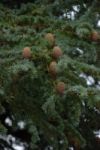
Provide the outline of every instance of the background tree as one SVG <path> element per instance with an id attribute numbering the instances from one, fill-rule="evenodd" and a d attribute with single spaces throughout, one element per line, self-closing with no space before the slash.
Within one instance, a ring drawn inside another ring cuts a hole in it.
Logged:
<path id="1" fill-rule="evenodd" d="M 41 2 L 40 0 L 34 1 L 20 1 L 2 0 L 0 4 L 0 109 L 0 118 L 1 122 L 0 127 L 2 134 L 10 134 L 16 137 L 22 141 L 28 143 L 27 149 L 32 150 L 42 150 L 46 149 L 63 150 L 74 148 L 76 150 L 94 150 L 95 144 L 99 150 L 100 146 L 100 139 L 95 137 L 94 131 L 100 130 L 100 68 L 99 70 L 100 62 L 100 51 L 99 47 L 100 43 L 100 7 L 100 1 L 98 0 L 87 1 L 83 0 L 68 0 L 64 1 L 60 0 L 44 0 Z M 7 142 L 1 138 L 1 149 L 7 147 L 10 149 L 14 149 L 11 141 Z M 19 129 L 18 124 L 22 120 L 24 124 L 24 129 Z M 9 118 L 10 122 L 9 124 L 6 118 Z"/>

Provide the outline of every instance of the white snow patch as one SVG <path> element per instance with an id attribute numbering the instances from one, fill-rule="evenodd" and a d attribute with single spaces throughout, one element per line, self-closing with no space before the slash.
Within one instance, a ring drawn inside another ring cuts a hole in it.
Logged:
<path id="1" fill-rule="evenodd" d="M 69 150 L 74 150 L 74 148 L 73 147 L 69 147 Z"/>
<path id="2" fill-rule="evenodd" d="M 75 18 L 75 12 L 73 11 L 71 11 L 71 19 L 74 20 Z"/>
<path id="3" fill-rule="evenodd" d="M 75 5 L 71 7 L 73 7 L 73 11 L 74 10 L 77 12 L 81 11 L 80 10 L 80 5 Z"/>
<path id="4" fill-rule="evenodd" d="M 13 144 L 12 147 L 16 150 L 24 150 L 26 149 L 22 146 L 16 145 L 18 144 Z"/>
<path id="5" fill-rule="evenodd" d="M 19 120 L 18 125 L 20 128 L 21 129 L 23 129 L 25 126 L 25 122 L 24 121 L 20 121 Z"/>
<path id="6" fill-rule="evenodd" d="M 59 143 L 62 144 L 64 143 L 64 140 L 60 140 Z"/>
<path id="7" fill-rule="evenodd" d="M 85 102 L 83 101 L 82 100 L 82 105 L 85 106 Z"/>
<path id="8" fill-rule="evenodd" d="M 71 12 L 67 12 L 67 18 L 73 20 L 75 19 L 75 12 L 73 11 L 69 11 Z"/>
<path id="9" fill-rule="evenodd" d="M 63 17 L 66 18 L 67 16 L 66 12 L 65 14 L 64 12 Z"/>
<path id="10" fill-rule="evenodd" d="M 84 8 L 86 8 L 86 4 L 85 3 L 83 4 Z"/>
<path id="11" fill-rule="evenodd" d="M 100 20 L 98 20 L 97 25 L 99 28 L 100 26 Z"/>
<path id="12" fill-rule="evenodd" d="M 100 81 L 98 81 L 98 85 L 100 85 Z"/>
<path id="13" fill-rule="evenodd" d="M 86 79 L 88 87 L 89 86 L 90 86 L 96 83 L 95 82 L 95 81 L 93 77 L 92 76 L 88 76 Z"/>
<path id="14" fill-rule="evenodd" d="M 53 150 L 53 147 L 52 146 L 48 146 L 44 149 L 47 150 Z"/>
<path id="15" fill-rule="evenodd" d="M 96 131 L 94 131 L 95 136 L 99 138 L 100 138 L 100 130 Z"/>
<path id="16" fill-rule="evenodd" d="M 95 106 L 94 108 L 95 112 L 98 112 L 96 113 L 100 114 L 100 112 Z"/>
<path id="17" fill-rule="evenodd" d="M 15 137 L 11 136 L 13 135 L 8 135 L 7 139 L 6 139 L 8 143 L 13 142 L 17 141 L 16 140 Z"/>
<path id="18" fill-rule="evenodd" d="M 10 126 L 12 126 L 12 122 L 10 118 L 7 117 L 5 120 L 5 123 L 9 125 Z"/>
<path id="19" fill-rule="evenodd" d="M 82 51 L 84 50 L 79 49 L 81 48 L 76 48 L 77 51 L 81 54 L 85 53 Z"/>
<path id="20" fill-rule="evenodd" d="M 82 73 L 78 76 L 84 78 L 85 79 L 88 86 L 91 86 L 95 84 L 95 81 L 93 77 L 92 76 L 88 76 L 84 73 Z"/>
<path id="21" fill-rule="evenodd" d="M 79 77 L 86 78 L 86 74 L 85 73 L 81 73 L 79 76 Z"/>

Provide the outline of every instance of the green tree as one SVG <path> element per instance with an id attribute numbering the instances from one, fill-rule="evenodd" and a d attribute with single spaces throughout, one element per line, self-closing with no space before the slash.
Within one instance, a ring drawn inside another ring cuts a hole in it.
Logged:
<path id="1" fill-rule="evenodd" d="M 82 132 L 84 131 L 80 121 L 83 114 L 87 114 L 92 122 L 90 121 L 89 127 L 92 132 L 88 132 L 93 134 L 93 130 L 99 128 L 97 121 L 99 121 L 98 116 L 90 111 L 92 109 L 94 113 L 94 108 L 100 112 L 100 60 L 100 29 L 99 25 L 100 13 L 100 0 L 70 0 L 61 1 L 63 0 L 43 0 L 42 2 L 38 0 L 33 3 L 21 4 L 23 1 L 5 1 L 1 1 L 0 8 L 0 103 L 1 123 L 0 127 L 2 133 L 9 131 L 11 132 L 17 129 L 17 122 L 21 120 L 25 122 L 26 128 L 30 134 L 31 139 L 29 143 L 30 149 L 35 150 L 45 149 L 46 146 L 52 146 L 54 150 L 65 150 L 72 146 L 77 150 L 86 148 L 89 150 L 90 146 L 86 147 L 88 140 L 87 136 Z M 4 123 L 4 116 L 7 114 L 12 120 L 12 126 L 10 127 Z"/>

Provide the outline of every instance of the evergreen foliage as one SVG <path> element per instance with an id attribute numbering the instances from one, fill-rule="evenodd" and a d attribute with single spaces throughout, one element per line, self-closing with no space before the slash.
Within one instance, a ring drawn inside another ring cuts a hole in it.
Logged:
<path id="1" fill-rule="evenodd" d="M 68 0 L 64 1 L 60 0 L 43 0 L 31 1 L 32 3 L 25 4 L 24 1 L 13 1 L 9 0 L 8 2 L 2 0 L 0 4 L 0 108 L 1 120 L 0 129 L 1 133 L 7 132 L 7 128 L 10 133 L 17 128 L 17 123 L 20 119 L 26 122 L 26 127 L 30 134 L 31 140 L 29 141 L 30 150 L 42 150 L 46 146 L 50 145 L 56 150 L 65 150 L 72 146 L 77 150 L 84 149 L 88 141 L 86 136 L 81 130 L 81 120 L 82 114 L 87 114 L 87 106 L 94 111 L 94 107 L 100 112 L 100 62 L 100 28 L 96 25 L 100 17 L 100 1 L 98 0 L 87 1 L 83 0 Z M 1 118 L 6 113 L 12 120 L 12 127 L 5 125 Z M 92 78 L 93 84 L 88 86 L 87 78 Z M 96 120 L 93 127 L 89 126 L 93 131 L 97 122 L 96 117 L 92 120 Z M 56 45 L 60 50 L 54 53 L 53 50 Z M 75 14 L 75 18 L 67 17 L 71 15 L 72 10 Z M 50 68 L 50 62 L 55 62 L 53 66 Z M 77 10 L 72 6 L 78 6 Z M 100 127 L 98 124 L 96 129 Z M 89 146 L 85 148 L 89 150 Z M 50 36 L 47 36 L 48 32 Z M 58 86 L 62 81 L 62 84 Z"/>

